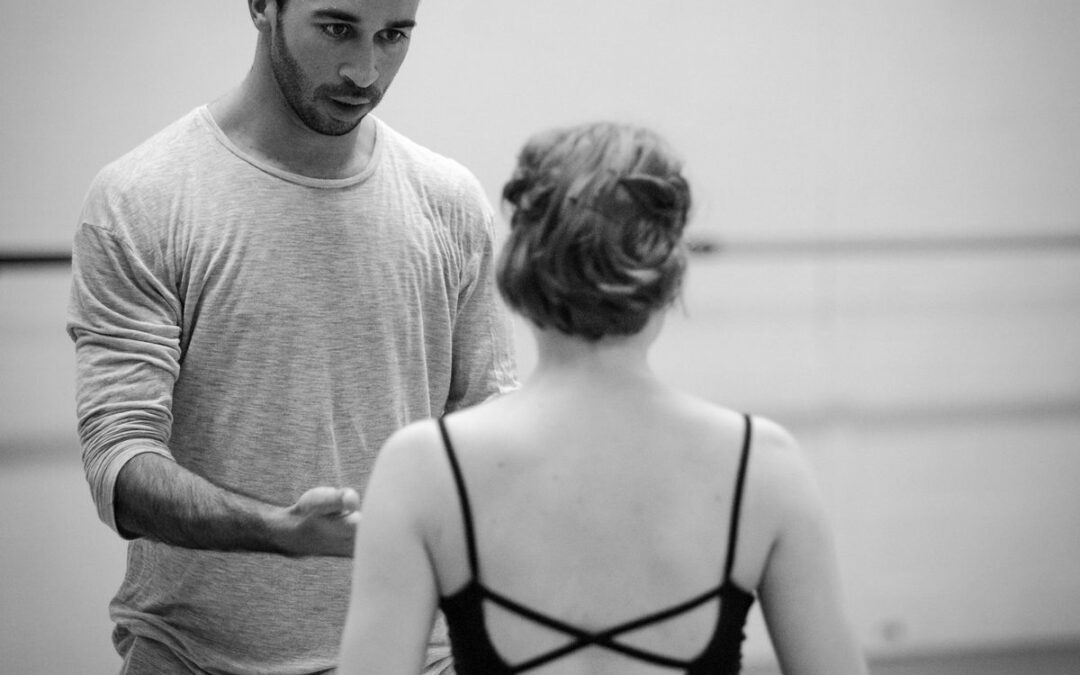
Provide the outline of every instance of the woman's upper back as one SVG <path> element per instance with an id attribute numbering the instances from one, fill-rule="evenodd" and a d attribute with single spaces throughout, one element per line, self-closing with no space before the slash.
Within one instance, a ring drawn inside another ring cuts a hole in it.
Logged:
<path id="1" fill-rule="evenodd" d="M 447 419 L 447 437 L 452 445 L 439 494 L 444 507 L 436 514 L 430 543 L 442 597 L 451 601 L 448 613 L 460 613 L 460 606 L 483 604 L 478 618 L 502 662 L 519 666 L 564 647 L 565 656 L 547 661 L 534 672 L 669 672 L 674 664 L 691 662 L 708 648 L 726 650 L 731 658 L 733 630 L 738 638 L 774 535 L 776 514 L 760 488 L 759 446 L 766 447 L 763 467 L 768 471 L 770 447 L 787 438 L 773 425 L 761 421 L 749 455 L 744 454 L 748 429 L 742 415 L 704 404 L 661 387 L 645 387 L 596 399 L 586 390 L 555 398 L 528 390 Z M 593 639 L 585 637 L 641 619 L 641 626 L 606 638 L 645 655 L 642 659 L 607 648 L 572 649 Z M 462 508 L 450 508 L 466 498 L 476 550 L 472 568 L 468 547 L 470 538 Z M 749 457 L 740 517 L 734 513 L 743 457 Z M 462 488 L 455 484 L 449 463 L 456 461 Z M 666 668 L 648 655 L 671 658 Z M 679 609 L 659 618 L 658 611 Z M 724 566 L 733 564 L 729 580 Z"/>

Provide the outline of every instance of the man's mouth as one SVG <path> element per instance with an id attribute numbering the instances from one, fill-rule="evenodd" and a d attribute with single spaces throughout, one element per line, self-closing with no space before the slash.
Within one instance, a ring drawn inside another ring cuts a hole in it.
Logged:
<path id="1" fill-rule="evenodd" d="M 360 107 L 371 103 L 371 99 L 366 97 L 354 96 L 332 96 L 331 100 L 342 105 L 353 107 Z"/>

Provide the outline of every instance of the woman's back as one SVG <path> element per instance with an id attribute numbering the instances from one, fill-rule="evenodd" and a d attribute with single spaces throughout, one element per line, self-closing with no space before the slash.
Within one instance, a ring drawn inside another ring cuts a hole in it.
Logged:
<path id="1" fill-rule="evenodd" d="M 500 660 L 518 666 L 575 642 L 570 628 L 594 634 L 639 619 L 654 619 L 613 639 L 618 643 L 678 662 L 692 662 L 714 641 L 737 662 L 742 620 L 758 582 L 773 532 L 755 489 L 752 469 L 738 522 L 733 518 L 748 430 L 744 416 L 685 397 L 644 376 L 621 382 L 576 368 L 553 374 L 487 406 L 452 416 L 445 424 L 471 510 L 479 580 L 470 568 L 465 525 L 461 509 L 443 508 L 438 529 L 444 533 L 431 553 L 453 631 L 456 607 L 492 593 L 564 625 L 553 629 L 488 597 L 483 603 L 484 628 Z M 671 668 L 595 645 L 562 655 L 532 673 L 671 673 Z M 731 578 L 725 577 L 731 541 L 737 542 Z M 724 606 L 735 627 L 718 628 L 718 616 Z M 691 600 L 700 601 L 670 616 L 654 616 Z"/>
<path id="2" fill-rule="evenodd" d="M 603 123 L 547 132 L 529 140 L 502 195 L 512 208 L 511 229 L 495 272 L 506 304 L 528 320 L 537 343 L 537 366 L 519 391 L 442 419 L 409 425 L 384 444 L 367 492 L 357 541 L 353 593 L 343 652 L 343 673 L 414 674 L 438 605 L 447 615 L 458 675 L 557 674 L 736 673 L 745 618 L 757 592 L 782 666 L 788 675 L 861 675 L 865 670 L 843 615 L 830 530 L 806 463 L 792 438 L 778 426 L 693 399 L 664 386 L 649 370 L 646 356 L 681 285 L 686 259 L 682 237 L 691 198 L 680 165 L 660 139 L 646 129 Z"/>

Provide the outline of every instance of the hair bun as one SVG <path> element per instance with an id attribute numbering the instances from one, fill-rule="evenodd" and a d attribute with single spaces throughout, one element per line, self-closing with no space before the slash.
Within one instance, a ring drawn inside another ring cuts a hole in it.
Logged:
<path id="1" fill-rule="evenodd" d="M 666 177 L 662 177 L 641 173 L 636 173 L 619 178 L 617 183 L 625 188 L 627 192 L 637 205 L 653 216 L 677 222 L 684 220 L 689 204 L 689 188 L 685 180 L 678 174 Z"/>
<path id="2" fill-rule="evenodd" d="M 504 187 L 503 198 L 512 208 L 509 236 L 500 255 L 497 271 L 498 287 L 509 306 L 539 326 L 589 340 L 638 333 L 654 313 L 672 303 L 678 292 L 687 261 L 681 239 L 690 206 L 690 188 L 681 175 L 681 163 L 659 136 L 645 128 L 608 123 L 598 123 L 544 132 L 533 137 L 520 152 L 516 169 Z"/>

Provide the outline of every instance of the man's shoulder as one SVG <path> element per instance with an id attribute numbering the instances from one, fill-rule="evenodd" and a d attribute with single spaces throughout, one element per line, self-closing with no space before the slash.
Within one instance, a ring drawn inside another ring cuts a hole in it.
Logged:
<path id="1" fill-rule="evenodd" d="M 417 180 L 421 181 L 430 188 L 445 190 L 458 197 L 463 193 L 471 193 L 480 196 L 483 192 L 477 177 L 462 163 L 446 155 L 440 153 L 406 136 L 379 119 L 379 133 L 383 134 L 385 143 L 384 150 L 402 161 L 394 162 Z"/>
<path id="2" fill-rule="evenodd" d="M 105 165 L 95 177 L 91 190 L 125 191 L 136 186 L 150 187 L 156 183 L 167 184 L 172 181 L 178 171 L 190 164 L 192 156 L 206 139 L 209 132 L 201 122 L 201 109 L 195 109 L 152 135 L 127 152 Z"/>

